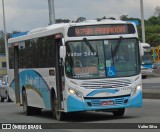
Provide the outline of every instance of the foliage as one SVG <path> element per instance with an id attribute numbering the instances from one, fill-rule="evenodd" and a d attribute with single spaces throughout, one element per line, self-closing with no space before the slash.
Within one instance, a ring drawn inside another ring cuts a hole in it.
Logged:
<path id="1" fill-rule="evenodd" d="M 70 20 L 68 19 L 56 19 L 56 23 L 69 23 Z"/>
<path id="2" fill-rule="evenodd" d="M 4 32 L 2 31 L 0 31 L 0 54 L 5 54 L 5 45 L 4 36 Z M 19 31 L 13 30 L 13 32 L 11 33 L 7 33 L 7 41 L 11 36 L 12 34 L 19 33 Z"/>
<path id="3" fill-rule="evenodd" d="M 156 16 L 160 16 L 160 6 L 157 6 L 155 9 L 154 15 Z"/>
<path id="4" fill-rule="evenodd" d="M 145 24 L 146 24 L 146 26 L 150 25 L 154 26 L 155 25 L 159 25 L 160 23 L 160 16 L 156 17 L 157 16 L 153 16 L 151 17 L 147 20 Z"/>
<path id="5" fill-rule="evenodd" d="M 5 54 L 5 49 L 4 36 L 4 32 L 2 31 L 0 31 L 0 54 Z"/>
<path id="6" fill-rule="evenodd" d="M 147 41 L 150 45 L 151 43 L 151 46 L 156 46 L 160 45 L 160 16 L 155 17 L 157 16 L 153 16 L 149 18 L 145 23 L 145 27 L 146 39 L 146 43 Z"/>
<path id="7" fill-rule="evenodd" d="M 151 46 L 156 46 L 160 45 L 160 25 L 146 25 L 146 30 L 145 28 L 146 34 L 146 43 L 147 41 L 150 45 L 151 43 Z"/>
<path id="8" fill-rule="evenodd" d="M 146 42 L 150 44 L 151 46 L 155 46 L 160 45 L 160 16 L 153 16 L 151 17 L 147 20 L 145 20 L 145 28 Z M 139 40 L 142 41 L 142 33 L 141 24 L 141 20 L 138 18 L 129 18 L 128 15 L 123 15 L 119 17 L 121 18 L 119 19 L 124 20 L 137 20 L 139 21 L 139 25 L 137 27 L 139 36 Z"/>
<path id="9" fill-rule="evenodd" d="M 77 18 L 76 22 L 82 22 L 86 20 L 86 18 L 84 17 L 80 17 L 78 18 Z"/>

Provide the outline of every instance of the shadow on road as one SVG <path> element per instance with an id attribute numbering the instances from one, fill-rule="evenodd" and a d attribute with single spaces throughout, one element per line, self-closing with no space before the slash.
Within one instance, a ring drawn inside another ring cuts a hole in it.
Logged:
<path id="1" fill-rule="evenodd" d="M 76 112 L 72 113 L 68 113 L 65 115 L 65 119 L 64 122 L 89 122 L 100 121 L 113 120 L 128 119 L 133 118 L 137 118 L 139 117 L 125 115 L 122 117 L 116 117 L 111 114 L 113 113 L 105 112 Z M 41 118 L 41 120 L 46 119 L 48 119 L 57 120 L 53 118 L 52 113 L 51 111 L 41 111 L 43 112 L 39 115 L 33 115 L 31 116 Z M 25 116 L 23 112 L 19 113 L 16 114 L 20 114 L 24 116 Z"/>

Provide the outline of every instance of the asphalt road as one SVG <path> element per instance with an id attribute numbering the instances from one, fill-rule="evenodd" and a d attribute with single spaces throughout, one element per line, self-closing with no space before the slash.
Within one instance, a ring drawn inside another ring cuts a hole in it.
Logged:
<path id="1" fill-rule="evenodd" d="M 25 116 L 22 110 L 22 107 L 17 107 L 14 103 L 10 103 L 4 102 L 0 103 L 0 123 L 66 123 L 64 124 L 69 123 L 75 125 L 73 124 L 80 123 L 96 123 L 93 125 L 97 125 L 97 129 L 98 129 L 98 124 L 101 123 L 149 123 L 160 123 L 160 100 L 154 99 L 144 99 L 143 102 L 143 107 L 141 108 L 130 108 L 126 110 L 125 116 L 120 118 L 116 117 L 113 117 L 111 113 L 99 112 L 86 112 L 69 114 L 66 119 L 65 121 L 58 121 L 52 118 L 52 113 L 48 111 L 42 111 L 42 115 L 29 116 Z M 79 129 L 66 129 L 68 130 L 62 129 L 62 130 L 59 129 L 56 131 L 61 132 L 76 132 L 74 131 L 80 132 L 81 129 L 84 129 L 82 124 L 80 127 L 79 125 Z M 94 132 L 92 131 L 97 132 L 97 130 L 86 129 L 87 130 L 83 130 L 83 132 Z M 123 129 L 117 131 L 121 132 L 127 132 L 127 130 Z M 106 130 L 104 130 L 100 129 L 99 132 L 105 132 Z M 145 129 L 145 132 L 151 132 L 151 130 L 149 130 Z M 117 130 L 109 130 L 107 129 L 107 132 L 110 131 L 112 132 Z M 137 132 L 137 130 L 135 129 L 131 130 Z M 50 131 L 52 130 L 48 130 L 46 131 Z M 16 132 L 18 131 L 16 130 L 17 131 L 13 130 Z M 62 127 L 63 128 L 63 124 Z"/>
<path id="2" fill-rule="evenodd" d="M 103 112 L 90 112 L 74 113 L 70 114 L 67 116 L 65 121 L 62 121 L 60 122 L 52 118 L 52 113 L 48 111 L 42 111 L 42 113 L 41 115 L 29 116 L 25 116 L 23 112 L 22 107 L 17 106 L 13 103 L 1 102 L 0 105 L 0 123 L 74 123 L 100 123 L 160 123 L 160 100 L 156 99 L 152 100 L 153 99 L 144 99 L 143 102 L 143 107 L 141 108 L 131 108 L 127 109 L 124 117 L 118 118 L 114 117 L 111 113 Z"/>
<path id="3" fill-rule="evenodd" d="M 148 99 L 160 99 L 160 77 L 149 77 L 146 79 L 142 79 L 142 83 L 143 93 L 143 98 Z"/>
<path id="4" fill-rule="evenodd" d="M 142 79 L 143 89 L 151 89 L 149 88 L 153 89 L 160 90 L 160 77 L 156 77 L 152 78 L 154 77 L 148 77 L 150 78 Z"/>

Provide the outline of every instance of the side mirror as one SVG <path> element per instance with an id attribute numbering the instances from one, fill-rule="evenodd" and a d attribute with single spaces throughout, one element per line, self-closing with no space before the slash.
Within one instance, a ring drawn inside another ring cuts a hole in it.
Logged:
<path id="1" fill-rule="evenodd" d="M 141 43 L 139 43 L 139 48 L 141 58 L 143 55 L 144 57 L 144 49 Z"/>
<path id="2" fill-rule="evenodd" d="M 60 58 L 65 58 L 66 56 L 66 47 L 64 46 L 60 46 L 60 52 L 59 50 Z"/>
<path id="3" fill-rule="evenodd" d="M 62 44 L 65 45 L 65 41 L 63 37 L 62 40 Z"/>

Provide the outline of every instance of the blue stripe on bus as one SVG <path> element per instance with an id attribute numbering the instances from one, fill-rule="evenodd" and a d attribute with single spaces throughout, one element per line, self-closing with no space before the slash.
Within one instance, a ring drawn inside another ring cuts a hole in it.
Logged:
<path id="1" fill-rule="evenodd" d="M 76 99 L 76 98 L 72 96 L 68 96 L 67 101 L 67 111 L 69 112 L 80 111 L 84 111 L 84 103 L 78 99 Z"/>
<path id="2" fill-rule="evenodd" d="M 151 64 L 142 64 L 142 69 L 145 68 L 153 68 L 153 65 Z"/>
<path id="3" fill-rule="evenodd" d="M 49 87 L 41 75 L 37 72 L 33 70 L 26 70 L 19 73 L 20 89 L 20 93 L 22 90 L 23 85 L 25 88 L 28 85 L 32 85 L 30 86 L 34 87 L 34 89 L 38 90 L 38 92 L 42 95 L 43 99 L 43 101 L 47 110 L 50 110 L 51 108 L 50 93 L 50 89 Z M 11 86 L 15 91 L 15 80 L 13 80 L 11 84 Z"/>
<path id="4" fill-rule="evenodd" d="M 142 105 L 142 92 L 140 91 L 133 97 L 129 97 L 131 96 L 119 98 L 117 99 L 118 98 L 102 99 L 89 99 L 81 100 L 77 99 L 74 97 L 70 95 L 68 96 L 67 103 L 67 112 L 81 111 L 96 110 L 102 110 L 113 109 L 124 108 L 137 107 L 141 107 Z M 101 103 L 102 102 L 104 101 L 113 101 L 114 103 L 114 105 L 110 105 L 102 106 Z M 127 103 L 123 102 L 126 100 L 128 100 L 128 102 Z M 123 100 L 123 101 L 122 103 L 121 100 Z"/>
<path id="5" fill-rule="evenodd" d="M 14 38 L 22 36 L 27 35 L 28 31 L 27 32 L 23 32 L 12 34 L 11 37 Z"/>

